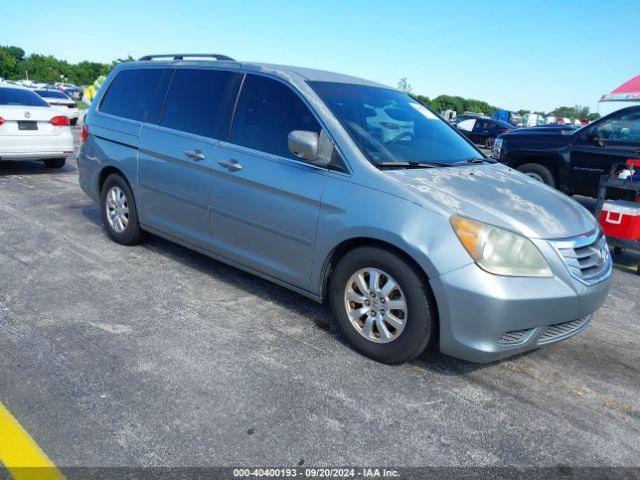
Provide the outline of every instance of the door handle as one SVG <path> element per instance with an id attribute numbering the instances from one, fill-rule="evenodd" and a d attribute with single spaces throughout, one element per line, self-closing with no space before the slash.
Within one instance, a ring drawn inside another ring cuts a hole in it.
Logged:
<path id="1" fill-rule="evenodd" d="M 205 159 L 206 157 L 202 152 L 202 151 L 198 149 L 194 149 L 193 151 L 188 151 L 184 152 L 186 156 L 194 160 L 195 161 L 200 161 Z"/>
<path id="2" fill-rule="evenodd" d="M 238 163 L 238 161 L 234 159 L 230 159 L 230 160 L 221 161 L 217 162 L 223 167 L 231 171 L 237 171 L 242 170 L 242 166 Z"/>

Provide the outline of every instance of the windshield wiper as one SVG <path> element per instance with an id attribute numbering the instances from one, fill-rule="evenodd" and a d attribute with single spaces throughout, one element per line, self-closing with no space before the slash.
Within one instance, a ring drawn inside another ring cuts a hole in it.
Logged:
<path id="1" fill-rule="evenodd" d="M 374 165 L 382 167 L 394 167 L 417 168 L 424 168 L 445 167 L 449 167 L 455 164 L 450 163 L 438 162 L 426 161 L 422 162 L 416 161 L 403 161 L 401 162 L 378 162 Z"/>
<path id="2" fill-rule="evenodd" d="M 497 163 L 497 161 L 492 159 L 486 158 L 484 158 L 470 157 L 461 162 L 457 163 L 460 164 L 466 163 L 473 164 L 480 164 L 487 163 L 492 164 Z"/>

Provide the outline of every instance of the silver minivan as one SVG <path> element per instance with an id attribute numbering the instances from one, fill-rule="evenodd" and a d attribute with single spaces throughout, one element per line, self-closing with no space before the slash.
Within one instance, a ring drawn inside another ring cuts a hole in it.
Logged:
<path id="1" fill-rule="evenodd" d="M 150 232 L 265 278 L 329 306 L 341 335 L 358 351 L 381 362 L 398 363 L 418 357 L 431 343 L 444 353 L 475 362 L 490 361 L 563 340 L 585 329 L 607 295 L 612 266 L 605 238 L 592 215 L 572 199 L 486 157 L 442 119 L 411 96 L 367 80 L 318 70 L 235 61 L 222 55 L 167 55 L 146 57 L 114 68 L 87 114 L 78 161 L 81 188 L 99 204 L 106 231 L 113 240 L 126 246 L 141 243 Z"/>

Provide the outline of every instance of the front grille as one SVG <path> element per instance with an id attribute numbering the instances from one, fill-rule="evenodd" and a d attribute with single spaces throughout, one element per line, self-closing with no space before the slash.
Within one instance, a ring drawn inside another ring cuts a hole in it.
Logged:
<path id="1" fill-rule="evenodd" d="M 600 282 L 608 278 L 612 270 L 612 266 L 606 239 L 599 229 L 597 232 L 587 235 L 551 242 L 559 253 L 569 271 L 573 277 L 588 285 L 592 285 Z"/>
<path id="2" fill-rule="evenodd" d="M 521 330 L 516 330 L 507 332 L 498 339 L 498 343 L 502 345 L 511 345 L 523 343 L 527 338 L 532 329 L 525 329 Z"/>
<path id="3" fill-rule="evenodd" d="M 591 318 L 591 314 L 576 320 L 550 325 L 546 327 L 538 339 L 538 344 L 542 344 L 557 340 L 570 335 L 574 333 L 588 323 Z"/>

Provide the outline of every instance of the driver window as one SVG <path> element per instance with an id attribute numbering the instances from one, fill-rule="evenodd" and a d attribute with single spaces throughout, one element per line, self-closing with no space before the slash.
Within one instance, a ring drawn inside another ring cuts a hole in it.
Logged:
<path id="1" fill-rule="evenodd" d="M 596 127 L 595 132 L 600 139 L 624 142 L 640 142 L 640 112 L 632 112 L 620 116 L 616 116 L 604 121 Z"/>
<path id="2" fill-rule="evenodd" d="M 288 136 L 291 131 L 296 130 L 312 131 L 319 134 L 321 129 L 318 122 L 300 98 L 287 86 L 280 82 L 266 77 L 248 74 L 245 80 L 237 107 L 231 135 L 231 143 L 279 156 L 298 160 L 300 159 L 288 151 Z"/>

